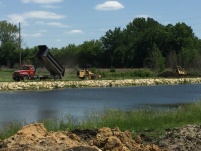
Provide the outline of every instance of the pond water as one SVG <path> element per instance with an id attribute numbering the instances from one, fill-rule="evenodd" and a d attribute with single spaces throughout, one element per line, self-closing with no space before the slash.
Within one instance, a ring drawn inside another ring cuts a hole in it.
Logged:
<path id="1" fill-rule="evenodd" d="M 91 113 L 105 110 L 106 109 L 118 109 L 127 110 L 143 108 L 147 107 L 151 108 L 166 109 L 176 108 L 179 104 L 185 104 L 201 100 L 201 84 L 188 84 L 184 85 L 171 85 L 149 86 L 120 87 L 102 88 L 74 88 L 58 90 L 36 91 L 14 91 L 0 92 L 0 126 L 11 121 L 19 121 L 34 122 L 46 118 L 62 118 L 69 114 L 76 117 L 81 118 L 87 113 Z"/>

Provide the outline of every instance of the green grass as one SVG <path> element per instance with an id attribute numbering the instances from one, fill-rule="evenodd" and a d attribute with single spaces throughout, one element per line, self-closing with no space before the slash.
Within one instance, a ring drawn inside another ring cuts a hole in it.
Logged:
<path id="1" fill-rule="evenodd" d="M 13 81 L 12 76 L 14 70 L 12 69 L 0 69 L 0 81 L 3 82 L 9 82 Z"/>
<path id="2" fill-rule="evenodd" d="M 144 68 L 140 69 L 131 69 L 133 68 L 125 69 L 112 69 L 114 70 L 108 69 L 101 69 L 91 68 L 91 69 L 94 73 L 98 72 L 100 73 L 102 77 L 101 79 L 115 80 L 120 79 L 127 79 L 146 78 L 156 78 L 158 74 L 158 73 L 149 69 Z M 18 70 L 16 69 L 12 69 L 2 68 L 4 69 L 0 69 L 0 82 L 10 82 L 15 81 L 12 79 L 12 75 L 15 70 Z M 63 81 L 81 80 L 77 77 L 77 69 L 75 68 L 65 69 L 65 74 L 62 78 Z M 50 73 L 45 69 L 47 68 L 38 68 L 36 72 L 36 75 L 46 75 Z M 199 70 L 192 70 L 187 72 L 187 73 L 193 77 L 200 77 L 201 74 Z"/>
<path id="3" fill-rule="evenodd" d="M 0 69 L 0 82 L 14 82 L 13 78 L 12 80 L 12 75 L 15 70 L 18 70 L 16 69 Z M 76 74 L 76 71 L 73 69 L 68 69 L 65 73 L 64 77 L 62 77 L 62 80 L 66 81 L 75 80 L 79 80 L 79 79 Z M 38 76 L 45 75 L 49 75 L 49 72 L 44 68 L 40 68 L 36 70 L 36 75 L 40 75 Z"/>
<path id="4" fill-rule="evenodd" d="M 121 70 L 116 69 L 115 72 L 110 72 L 110 70 L 102 69 L 101 71 L 101 69 L 99 70 L 102 77 L 102 79 L 114 79 L 112 80 L 119 79 L 126 79 L 141 78 L 152 77 L 156 77 L 156 73 L 148 69 L 131 69 L 123 70 L 119 69 Z M 18 70 L 16 69 L 1 69 L 0 72 L 0 82 L 13 82 L 12 75 L 15 70 Z M 77 76 L 77 70 L 73 68 L 71 69 L 67 69 L 65 70 L 65 74 L 62 78 L 63 81 L 71 81 L 80 80 Z M 45 75 L 49 75 L 49 72 L 44 68 L 38 68 L 36 71 L 36 75 L 40 75 L 38 76 Z"/>
<path id="5" fill-rule="evenodd" d="M 116 70 L 113 72 L 103 70 L 102 72 L 100 69 L 100 73 L 102 77 L 102 78 L 109 79 L 107 78 L 112 79 L 123 79 L 130 78 L 128 79 L 133 78 L 140 78 L 138 77 L 143 78 L 152 77 L 156 77 L 157 75 L 156 73 L 148 69 L 132 69 L 128 70 Z"/>
<path id="6" fill-rule="evenodd" d="M 22 127 L 23 126 L 27 123 L 20 121 L 13 121 L 15 122 L 10 122 L 4 125 L 3 124 L 3 128 L 4 129 L 0 130 L 0 141 L 2 138 L 2 140 L 11 136 L 17 133 Z"/>
<path id="7" fill-rule="evenodd" d="M 70 115 L 68 115 L 62 120 L 53 119 L 49 119 L 38 121 L 43 123 L 48 131 L 59 131 L 72 130 L 77 128 L 82 129 L 95 129 L 103 127 L 118 128 L 123 131 L 126 130 L 130 130 L 133 135 L 141 133 L 147 133 L 146 130 L 154 130 L 146 135 L 154 136 L 157 141 L 163 134 L 164 136 L 165 129 L 182 126 L 189 124 L 201 124 L 201 102 L 194 103 L 180 106 L 178 110 L 161 111 L 151 110 L 144 109 L 140 110 L 124 111 L 116 109 L 110 110 L 106 110 L 101 113 L 96 113 L 86 114 L 82 121 L 79 120 Z M 6 127 L 0 131 L 0 139 L 6 138 L 16 133 L 17 129 L 18 131 L 24 123 L 17 122 Z"/>

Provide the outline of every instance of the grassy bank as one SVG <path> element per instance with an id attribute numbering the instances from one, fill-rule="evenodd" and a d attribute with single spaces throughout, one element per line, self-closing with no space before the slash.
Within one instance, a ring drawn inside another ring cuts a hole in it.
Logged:
<path id="1" fill-rule="evenodd" d="M 156 73 L 150 70 L 146 69 L 116 69 L 116 70 L 111 72 L 110 69 L 97 69 L 93 68 L 91 72 L 95 73 L 99 72 L 104 80 L 107 79 L 124 79 L 143 78 L 152 77 L 150 78 L 156 77 Z M 12 76 L 13 72 L 18 69 L 16 69 L 0 68 L 0 82 L 13 82 Z M 77 76 L 77 69 L 71 68 L 65 70 L 65 74 L 63 78 L 62 76 L 62 81 L 68 81 L 77 80 L 78 82 L 79 78 Z M 47 75 L 50 73 L 44 68 L 38 68 L 36 71 L 36 75 L 40 75 L 39 76 L 43 75 Z M 35 79 L 34 81 L 36 81 Z"/>
<path id="2" fill-rule="evenodd" d="M 81 121 L 69 115 L 68 114 L 64 120 L 49 119 L 38 121 L 44 123 L 45 127 L 50 131 L 63 131 L 77 129 L 94 129 L 104 127 L 108 127 L 113 128 L 118 127 L 122 130 L 130 130 L 133 134 L 146 133 L 151 136 L 156 138 L 156 140 L 160 138 L 164 133 L 166 128 L 171 128 L 189 124 L 201 124 L 201 102 L 199 102 L 181 106 L 176 110 L 163 111 L 149 110 L 134 110 L 130 111 L 114 110 L 107 110 L 101 113 L 93 113 L 89 114 Z M 24 125 L 29 123 L 21 122 L 14 122 L 9 124 L 2 129 L 0 133 L 0 139 L 4 139 L 14 134 Z"/>
<path id="3" fill-rule="evenodd" d="M 18 69 L 13 69 L 3 68 L 1 69 L 0 70 L 0 82 L 14 82 L 13 78 L 12 80 L 12 75 L 15 70 L 16 70 Z M 66 73 L 62 79 L 63 81 L 76 80 L 80 80 L 77 78 L 76 71 L 75 69 L 66 69 Z M 50 73 L 44 68 L 38 68 L 36 71 L 36 75 L 40 75 L 39 76 L 43 75 L 47 75 Z M 33 80 L 36 81 L 38 80 Z"/>

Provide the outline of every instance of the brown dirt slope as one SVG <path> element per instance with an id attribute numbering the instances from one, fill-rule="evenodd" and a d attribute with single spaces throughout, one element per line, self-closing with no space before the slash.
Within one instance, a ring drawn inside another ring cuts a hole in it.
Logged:
<path id="1" fill-rule="evenodd" d="M 22 151 L 56 151 L 54 150 L 63 151 L 158 151 L 162 150 L 157 145 L 151 144 L 142 144 L 139 140 L 135 141 L 132 137 L 130 131 L 121 132 L 118 128 L 112 129 L 106 127 L 96 130 L 75 130 L 71 132 L 66 131 L 58 132 L 48 132 L 45 128 L 43 124 L 39 123 L 34 123 L 36 124 L 31 124 L 24 127 L 14 135 L 7 139 L 0 141 L 0 151 Z"/>
<path id="2" fill-rule="evenodd" d="M 169 149 L 167 150 L 176 151 L 201 151 L 201 126 L 199 125 L 185 125 L 187 126 L 177 128 L 169 129 L 167 131 L 166 136 L 160 143 L 160 144 L 165 146 Z"/>

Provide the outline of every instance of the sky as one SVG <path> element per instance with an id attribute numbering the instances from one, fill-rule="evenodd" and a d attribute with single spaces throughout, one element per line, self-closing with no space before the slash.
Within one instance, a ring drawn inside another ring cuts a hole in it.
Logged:
<path id="1" fill-rule="evenodd" d="M 116 26 L 123 29 L 132 21 L 136 18 L 141 17 L 147 18 L 148 17 L 152 18 L 161 24 L 165 25 L 170 24 L 175 25 L 176 23 L 183 22 L 192 28 L 195 35 L 196 36 L 201 39 L 201 0 L 0 0 L 0 21 L 6 20 L 8 22 L 13 24 L 20 25 L 22 42 L 21 46 L 24 48 L 28 47 L 31 48 L 40 45 L 46 45 L 49 47 L 60 48 L 65 47 L 71 44 L 79 45 L 84 43 L 85 41 L 98 40 L 109 30 L 114 30 Z"/>

